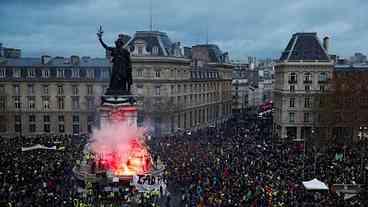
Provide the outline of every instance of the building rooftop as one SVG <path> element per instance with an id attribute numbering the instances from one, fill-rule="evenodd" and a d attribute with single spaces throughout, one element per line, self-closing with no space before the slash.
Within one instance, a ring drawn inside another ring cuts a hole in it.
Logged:
<path id="1" fill-rule="evenodd" d="M 177 49 L 180 47 L 180 43 L 175 43 L 171 42 L 171 41 L 166 33 L 158 31 L 137 31 L 134 35 L 127 43 L 124 47 L 127 47 L 131 52 L 135 50 L 136 44 L 138 42 L 143 42 L 145 47 L 146 52 L 150 54 L 152 53 L 154 47 L 158 47 L 158 53 L 154 55 L 161 56 L 178 56 L 178 54 L 175 54 L 175 49 Z"/>
<path id="2" fill-rule="evenodd" d="M 321 44 L 317 36 L 317 33 L 294 33 L 287 46 L 280 57 L 280 61 L 292 62 L 297 61 L 330 61 L 329 57 L 326 51 Z"/>
<path id="3" fill-rule="evenodd" d="M 368 65 L 366 64 L 353 64 L 349 65 L 345 64 L 339 64 L 335 65 L 335 70 L 346 71 L 352 71 L 356 70 L 354 71 L 364 70 L 368 70 Z"/>
<path id="4" fill-rule="evenodd" d="M 0 60 L 0 65 L 19 67 L 42 66 L 48 66 L 69 67 L 74 65 L 71 62 L 71 58 L 57 57 L 51 58 L 46 64 L 42 64 L 42 59 L 40 56 L 39 58 L 35 57 L 26 57 L 22 58 L 6 58 L 1 61 Z M 106 67 L 110 66 L 109 60 L 104 58 L 80 58 L 79 62 L 78 67 Z"/>

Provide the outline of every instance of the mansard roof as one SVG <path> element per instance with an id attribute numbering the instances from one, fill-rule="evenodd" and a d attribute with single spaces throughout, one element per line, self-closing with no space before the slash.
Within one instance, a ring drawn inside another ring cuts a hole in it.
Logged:
<path id="1" fill-rule="evenodd" d="M 330 61 L 329 57 L 326 51 L 321 44 L 317 36 L 317 33 L 294 33 L 287 46 L 280 57 L 280 61 L 292 62 L 295 61 Z"/>

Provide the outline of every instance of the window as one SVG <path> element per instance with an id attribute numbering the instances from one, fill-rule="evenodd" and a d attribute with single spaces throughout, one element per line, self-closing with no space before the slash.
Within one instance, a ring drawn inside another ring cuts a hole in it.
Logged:
<path id="1" fill-rule="evenodd" d="M 322 83 L 327 81 L 327 73 L 325 72 L 321 72 L 319 75 L 319 82 Z"/>
<path id="2" fill-rule="evenodd" d="M 6 69 L 4 68 L 0 68 L 0 78 L 5 78 L 6 76 Z"/>
<path id="3" fill-rule="evenodd" d="M 19 68 L 15 68 L 14 70 L 13 77 L 16 78 L 21 78 L 21 70 Z"/>
<path id="4" fill-rule="evenodd" d="M 20 109 L 21 107 L 21 101 L 20 96 L 15 96 L 14 98 L 13 96 L 14 102 L 14 106 L 16 109 Z"/>
<path id="5" fill-rule="evenodd" d="M 79 89 L 78 85 L 73 85 L 72 88 L 73 94 L 74 96 L 78 96 L 79 94 Z"/>
<path id="6" fill-rule="evenodd" d="M 304 112 L 304 122 L 309 122 L 310 120 L 310 113 L 308 112 Z"/>
<path id="7" fill-rule="evenodd" d="M 78 68 L 74 68 L 73 70 L 72 68 L 72 78 L 79 78 L 80 76 L 80 70 Z"/>
<path id="8" fill-rule="evenodd" d="M 14 90 L 14 94 L 18 96 L 20 95 L 20 86 L 19 85 L 15 85 L 13 86 Z"/>
<path id="9" fill-rule="evenodd" d="M 28 99 L 28 105 L 29 109 L 34 109 L 35 107 L 35 96 L 29 96 Z"/>
<path id="10" fill-rule="evenodd" d="M 59 123 L 60 122 L 64 122 L 64 115 L 59 115 L 58 118 Z"/>
<path id="11" fill-rule="evenodd" d="M 175 85 L 171 85 L 170 88 L 171 88 L 170 91 L 171 91 L 171 95 L 174 95 L 175 93 Z"/>
<path id="12" fill-rule="evenodd" d="M 50 124 L 44 124 L 44 131 L 45 133 L 49 133 L 50 131 Z"/>
<path id="13" fill-rule="evenodd" d="M 19 133 L 23 130 L 22 129 L 21 123 L 15 123 L 14 127 L 14 131 L 17 133 Z"/>
<path id="14" fill-rule="evenodd" d="M 64 69 L 60 68 L 58 69 L 57 70 L 57 78 L 64 78 Z"/>
<path id="15" fill-rule="evenodd" d="M 154 46 L 152 50 L 152 54 L 154 55 L 158 55 L 159 49 L 157 46 Z"/>
<path id="16" fill-rule="evenodd" d="M 34 68 L 30 68 L 29 70 L 28 68 L 28 77 L 31 78 L 35 78 L 36 76 L 36 72 Z"/>
<path id="17" fill-rule="evenodd" d="M 50 122 L 50 116 L 48 115 L 44 115 L 43 120 L 44 118 L 44 122 Z"/>
<path id="18" fill-rule="evenodd" d="M 304 107 L 307 108 L 311 108 L 311 98 L 309 97 L 305 97 L 304 100 Z"/>
<path id="19" fill-rule="evenodd" d="M 34 95 L 34 85 L 28 85 L 28 95 Z"/>
<path id="20" fill-rule="evenodd" d="M 79 115 L 73 115 L 73 123 L 79 123 Z"/>
<path id="21" fill-rule="evenodd" d="M 137 70 L 137 77 L 143 77 L 143 71 L 141 70 Z"/>
<path id="22" fill-rule="evenodd" d="M 50 73 L 49 70 L 50 69 L 43 69 L 42 72 L 42 77 L 44 78 L 48 78 Z"/>
<path id="23" fill-rule="evenodd" d="M 79 109 L 80 107 L 79 97 L 72 97 L 72 108 L 75 110 Z"/>
<path id="24" fill-rule="evenodd" d="M 0 96 L 0 110 L 3 111 L 6 109 L 6 97 L 4 96 Z"/>
<path id="25" fill-rule="evenodd" d="M 106 93 L 108 86 L 107 85 L 103 85 L 101 89 L 102 94 Z"/>
<path id="26" fill-rule="evenodd" d="M 15 122 L 21 122 L 21 116 L 19 115 L 15 115 L 14 118 Z"/>
<path id="27" fill-rule="evenodd" d="M 87 97 L 87 105 L 88 109 L 92 110 L 96 109 L 95 108 L 94 98 L 93 97 L 89 97 L 88 99 Z"/>
<path id="28" fill-rule="evenodd" d="M 294 123 L 295 121 L 295 112 L 289 112 L 289 121 L 290 123 Z"/>
<path id="29" fill-rule="evenodd" d="M 73 134 L 79 134 L 79 124 L 73 124 Z"/>
<path id="30" fill-rule="evenodd" d="M 289 101 L 289 107 L 295 107 L 295 97 L 291 97 Z"/>
<path id="31" fill-rule="evenodd" d="M 42 89 L 43 87 L 43 95 L 49 95 L 49 86 L 47 85 L 43 85 Z"/>
<path id="32" fill-rule="evenodd" d="M 293 72 L 289 74 L 289 78 L 288 82 L 291 84 L 296 84 L 297 82 L 297 77 L 296 73 Z"/>
<path id="33" fill-rule="evenodd" d="M 35 122 L 36 120 L 36 116 L 34 115 L 30 115 L 29 118 L 29 122 Z"/>
<path id="34" fill-rule="evenodd" d="M 155 90 L 156 88 L 155 94 L 156 96 L 160 96 L 160 86 L 156 86 Z"/>
<path id="35" fill-rule="evenodd" d="M 42 96 L 42 105 L 44 109 L 50 109 L 50 100 L 48 96 L 44 96 L 43 98 Z"/>
<path id="36" fill-rule="evenodd" d="M 7 121 L 5 116 L 0 116 L 0 132 L 6 132 L 7 130 Z"/>
<path id="37" fill-rule="evenodd" d="M 63 124 L 59 124 L 59 133 L 64 133 L 65 131 L 65 126 Z"/>
<path id="38" fill-rule="evenodd" d="M 143 55 L 143 47 L 142 46 L 138 46 L 138 54 L 139 56 Z"/>
<path id="39" fill-rule="evenodd" d="M 143 85 L 136 85 L 137 91 L 136 90 L 137 94 L 138 95 L 143 95 Z"/>
<path id="40" fill-rule="evenodd" d="M 172 68 L 170 71 L 170 77 L 175 77 L 175 72 Z"/>
<path id="41" fill-rule="evenodd" d="M 177 88 L 178 88 L 177 92 L 180 93 L 181 93 L 181 85 L 178 85 Z"/>
<path id="42" fill-rule="evenodd" d="M 107 69 L 103 68 L 102 71 L 102 78 L 104 79 L 108 79 L 109 77 L 109 69 Z"/>
<path id="43" fill-rule="evenodd" d="M 90 96 L 94 95 L 93 94 L 93 85 L 87 85 L 87 94 Z"/>
<path id="44" fill-rule="evenodd" d="M 305 90 L 306 92 L 310 92 L 311 88 L 311 86 L 309 85 L 305 85 Z"/>
<path id="45" fill-rule="evenodd" d="M 58 88 L 57 93 L 60 97 L 60 95 L 64 95 L 64 90 L 63 85 L 59 85 L 57 86 Z"/>
<path id="46" fill-rule="evenodd" d="M 64 101 L 64 97 L 57 97 L 57 105 L 58 109 L 64 109 L 64 104 L 65 106 Z"/>
<path id="47" fill-rule="evenodd" d="M 87 72 L 87 78 L 89 79 L 93 79 L 94 77 L 94 70 L 92 69 L 88 69 Z"/>
<path id="48" fill-rule="evenodd" d="M 320 92 L 325 92 L 326 88 L 326 86 L 324 85 L 320 85 Z"/>
<path id="49" fill-rule="evenodd" d="M 304 83 L 306 84 L 308 84 L 312 83 L 312 76 L 310 72 L 306 72 L 305 74 L 304 72 Z"/>
<path id="50" fill-rule="evenodd" d="M 160 71 L 155 71 L 155 76 L 156 78 L 160 78 Z"/>
<path id="51" fill-rule="evenodd" d="M 30 124 L 29 127 L 29 132 L 33 133 L 36 132 L 36 126 L 33 122 L 33 124 Z"/>
<path id="52" fill-rule="evenodd" d="M 0 85 L 0 95 L 4 94 L 5 93 L 5 89 L 4 85 Z"/>

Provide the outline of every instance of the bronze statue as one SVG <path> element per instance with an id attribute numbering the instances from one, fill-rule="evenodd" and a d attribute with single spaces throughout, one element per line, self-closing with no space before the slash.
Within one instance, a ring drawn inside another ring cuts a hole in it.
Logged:
<path id="1" fill-rule="evenodd" d="M 97 35 L 102 46 L 111 53 L 112 61 L 111 59 L 112 65 L 112 71 L 108 91 L 107 89 L 106 95 L 131 95 L 130 89 L 132 84 L 132 68 L 130 56 L 130 52 L 124 48 L 124 43 L 122 35 L 119 35 L 119 38 L 115 42 L 115 47 L 110 47 L 105 44 L 102 39 L 103 31 L 101 25 Z"/>

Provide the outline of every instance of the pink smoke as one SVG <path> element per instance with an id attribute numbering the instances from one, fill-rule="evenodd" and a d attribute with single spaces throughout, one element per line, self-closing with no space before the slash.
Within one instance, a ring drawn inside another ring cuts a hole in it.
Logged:
<path id="1" fill-rule="evenodd" d="M 108 124 L 103 128 L 94 130 L 91 139 L 91 151 L 96 155 L 97 159 L 102 157 L 108 164 L 112 171 L 116 172 L 119 171 L 126 174 L 127 169 L 130 168 L 129 174 L 132 174 L 132 168 L 128 166 L 130 162 L 137 163 L 137 161 L 141 164 L 141 159 L 136 157 L 149 157 L 148 152 L 143 143 L 142 139 L 145 133 L 145 129 L 133 126 L 130 126 L 127 124 L 119 122 L 112 122 Z M 143 170 L 137 170 L 136 174 Z M 142 167 L 143 169 L 143 162 Z"/>

